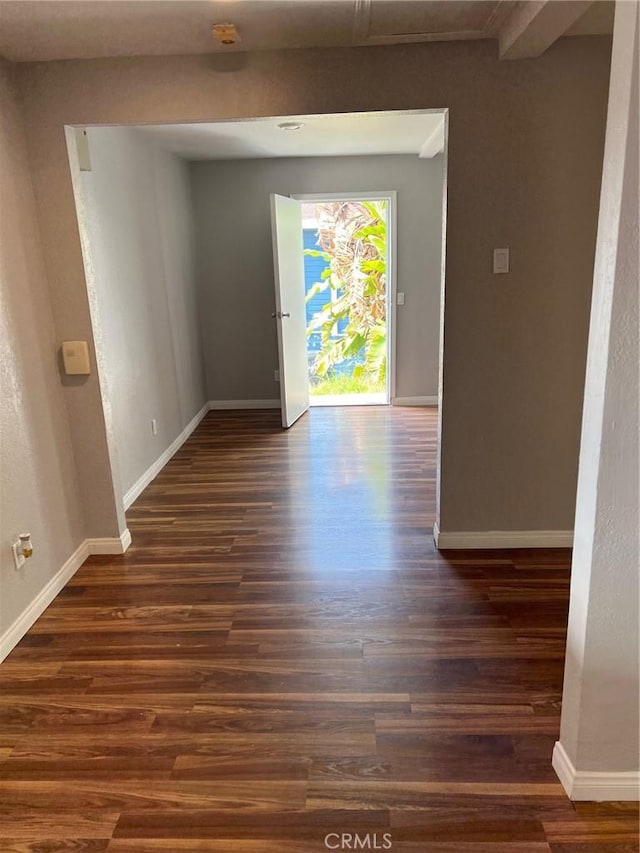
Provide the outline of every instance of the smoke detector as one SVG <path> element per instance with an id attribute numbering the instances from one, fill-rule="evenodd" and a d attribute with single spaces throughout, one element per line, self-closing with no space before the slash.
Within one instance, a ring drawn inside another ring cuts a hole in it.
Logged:
<path id="1" fill-rule="evenodd" d="M 221 45 L 228 46 L 236 44 L 240 39 L 236 28 L 233 23 L 219 23 L 212 26 L 212 33 Z"/>

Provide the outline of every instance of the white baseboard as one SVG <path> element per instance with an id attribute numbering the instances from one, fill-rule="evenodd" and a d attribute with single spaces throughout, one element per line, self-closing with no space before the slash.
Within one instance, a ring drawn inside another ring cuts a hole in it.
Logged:
<path id="1" fill-rule="evenodd" d="M 211 404 L 207 402 L 188 424 L 171 444 L 161 455 L 142 475 L 123 496 L 124 510 L 128 509 L 142 492 L 146 488 L 189 437 L 209 410 Z M 100 553 L 115 553 L 110 551 Z"/>
<path id="2" fill-rule="evenodd" d="M 111 554 L 115 555 L 125 553 L 131 543 L 131 534 L 127 528 L 120 537 L 100 538 L 85 539 L 17 619 L 0 637 L 0 662 L 4 660 L 64 587 L 89 556 Z"/>
<path id="3" fill-rule="evenodd" d="M 88 538 L 82 543 L 38 595 L 34 600 L 0 638 L 0 661 L 4 659 L 26 633 L 38 618 L 51 603 L 81 565 L 91 555 L 116 555 L 125 554 L 131 543 L 131 532 L 126 529 L 119 537 Z M 186 440 L 209 410 L 207 402 L 159 459 L 155 462 L 124 496 L 125 509 L 132 503 Z"/>
<path id="4" fill-rule="evenodd" d="M 603 772 L 593 771 L 580 771 L 575 768 L 559 740 L 555 745 L 553 752 L 552 765 L 565 791 L 570 799 L 574 801 L 640 801 L 640 771 Z"/>
<path id="5" fill-rule="evenodd" d="M 537 530 L 515 531 L 442 531 L 434 524 L 434 541 L 438 549 L 487 549 L 550 548 L 570 548 L 573 544 L 573 530 Z"/>
<path id="6" fill-rule="evenodd" d="M 213 400 L 209 401 L 209 409 L 214 410 L 276 409 L 281 408 L 281 403 L 280 399 L 255 399 L 253 400 Z"/>
<path id="7" fill-rule="evenodd" d="M 0 661 L 4 660 L 64 587 L 89 555 L 89 549 L 86 539 L 74 552 L 17 619 L 0 637 Z"/>
<path id="8" fill-rule="evenodd" d="M 422 396 L 400 397 L 396 397 L 392 398 L 391 403 L 394 406 L 438 406 L 438 397 L 437 396 Z"/>
<path id="9" fill-rule="evenodd" d="M 131 543 L 131 534 L 127 527 L 120 537 L 106 538 L 98 538 L 86 539 L 89 555 L 108 555 L 125 554 Z"/>

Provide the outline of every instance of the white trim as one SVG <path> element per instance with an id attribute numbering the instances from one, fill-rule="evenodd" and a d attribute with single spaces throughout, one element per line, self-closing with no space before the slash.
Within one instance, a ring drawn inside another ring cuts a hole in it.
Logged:
<path id="1" fill-rule="evenodd" d="M 422 396 L 400 397 L 393 397 L 390 403 L 395 406 L 438 406 L 438 395 L 433 396 Z"/>
<path id="2" fill-rule="evenodd" d="M 389 200 L 393 195 L 397 195 L 397 190 L 368 191 L 329 192 L 301 193 L 290 194 L 290 198 L 303 202 L 341 201 L 376 200 Z M 442 112 L 437 110 L 432 111 L 433 112 Z"/>
<path id="3" fill-rule="evenodd" d="M 251 123 L 301 120 L 324 119 L 328 117 L 355 118 L 371 118 L 416 115 L 439 114 L 444 114 L 448 110 L 447 106 L 437 108 L 426 108 L 354 111 L 348 112 L 332 112 L 297 114 L 290 113 L 275 115 L 246 116 L 223 118 L 217 118 L 208 123 L 224 125 L 234 123 Z M 75 124 L 64 124 L 65 129 L 81 128 L 85 129 L 106 127 L 104 124 L 79 123 Z M 190 124 L 194 121 L 184 121 L 179 124 Z M 137 127 L 137 124 L 123 125 Z"/>
<path id="4" fill-rule="evenodd" d="M 397 190 L 374 191 L 367 191 L 291 194 L 291 198 L 303 202 L 377 200 L 388 201 L 387 216 L 387 266 L 388 272 L 387 301 L 387 349 L 388 375 L 386 392 L 388 403 L 392 401 L 395 395 L 396 383 L 396 335 L 397 295 Z M 432 112 L 442 112 L 437 110 Z"/>
<path id="5" fill-rule="evenodd" d="M 448 218 L 448 151 L 449 129 L 449 113 L 447 109 L 444 113 L 444 135 L 445 139 L 443 156 L 442 210 L 441 257 L 440 284 L 439 337 L 438 368 L 438 405 L 436 455 L 436 480 L 435 489 L 436 521 L 440 521 L 441 493 L 443 418 L 443 378 L 445 322 L 446 272 L 446 261 Z"/>
<path id="6" fill-rule="evenodd" d="M 536 530 L 514 531 L 440 531 L 437 522 L 434 526 L 434 541 L 438 549 L 507 549 L 530 548 L 570 548 L 573 544 L 573 530 Z"/>
<path id="7" fill-rule="evenodd" d="M 52 602 L 90 554 L 86 539 L 73 553 L 17 619 L 0 637 L 0 661 L 4 660 L 7 656 Z"/>
<path id="8" fill-rule="evenodd" d="M 128 528 L 120 535 L 120 542 L 122 550 L 122 553 L 126 553 L 132 542 L 132 537 L 130 532 Z"/>
<path id="9" fill-rule="evenodd" d="M 568 797 L 574 801 L 640 801 L 640 770 L 612 772 L 586 771 L 577 771 L 569 758 L 562 744 L 558 740 L 554 747 L 552 761 L 552 765 Z"/>
<path id="10" fill-rule="evenodd" d="M 563 747 L 559 741 L 555 743 L 552 756 L 552 766 L 562 785 L 568 796 L 571 797 L 571 793 L 575 776 L 575 770 Z"/>
<path id="11" fill-rule="evenodd" d="M 209 410 L 211 404 L 207 402 L 163 453 L 141 476 L 127 491 L 123 497 L 124 508 L 126 511 L 142 492 L 153 480 L 176 452 L 189 437 Z M 113 552 L 101 552 L 105 553 L 115 553 Z"/>
<path id="12" fill-rule="evenodd" d="M 85 539 L 21 614 L 0 638 L 0 662 L 5 659 L 8 655 L 57 596 L 89 556 L 93 555 L 116 554 L 124 554 L 132 542 L 130 530 L 126 529 L 119 537 Z"/>
<path id="13" fill-rule="evenodd" d="M 397 225 L 397 191 L 393 190 L 390 195 L 388 214 L 388 223 L 390 227 L 390 234 L 387 241 L 389 278 L 387 313 L 389 332 L 388 348 L 389 380 L 387 391 L 389 402 L 395 397 L 397 382 L 397 271 L 398 244 L 397 237 L 398 232 Z"/>
<path id="14" fill-rule="evenodd" d="M 98 538 L 92 538 L 85 540 L 90 555 L 109 555 L 124 554 L 129 547 L 132 541 L 130 531 L 126 528 L 120 537 Z"/>
<path id="15" fill-rule="evenodd" d="M 257 400 L 211 400 L 208 405 L 211 410 L 224 410 L 281 409 L 281 403 L 280 399 L 259 399 Z"/>

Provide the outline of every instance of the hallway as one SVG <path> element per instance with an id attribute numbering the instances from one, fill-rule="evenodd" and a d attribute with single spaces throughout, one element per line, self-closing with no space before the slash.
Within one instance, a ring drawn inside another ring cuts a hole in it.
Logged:
<path id="1" fill-rule="evenodd" d="M 91 557 L 0 668 L 0 849 L 232 853 L 312 853 L 329 849 L 327 834 L 368 836 L 371 848 L 389 834 L 393 850 L 415 853 L 629 853 L 637 850 L 638 804 L 571 804 L 550 766 L 559 726 L 570 559 L 568 551 L 450 552 L 444 557 L 434 549 L 436 409 L 366 407 L 313 409 L 288 432 L 280 430 L 278 411 L 212 412 L 127 513 L 134 544 L 124 557 Z"/>

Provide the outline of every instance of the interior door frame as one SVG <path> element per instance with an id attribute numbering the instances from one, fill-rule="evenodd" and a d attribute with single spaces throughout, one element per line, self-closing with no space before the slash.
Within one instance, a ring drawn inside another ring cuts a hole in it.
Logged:
<path id="1" fill-rule="evenodd" d="M 396 395 L 396 311 L 397 289 L 397 190 L 373 191 L 358 191 L 341 192 L 292 194 L 290 198 L 303 202 L 378 200 L 387 201 L 387 277 L 386 300 L 387 322 L 387 357 L 386 404 L 391 405 Z"/>
<path id="2" fill-rule="evenodd" d="M 119 520 L 121 530 L 126 530 L 124 498 L 111 461 L 118 452 L 112 425 L 110 395 L 104 374 L 103 342 L 99 333 L 100 323 L 96 305 L 96 286 L 91 244 L 87 233 L 76 132 L 88 128 L 103 127 L 141 128 L 148 124 L 161 125 L 225 124 L 237 122 L 252 122 L 306 120 L 330 116 L 373 117 L 395 117 L 411 115 L 440 115 L 444 123 L 444 175 L 442 195 L 441 243 L 442 253 L 440 287 L 440 320 L 438 402 L 438 433 L 436 449 L 436 525 L 440 519 L 441 472 L 443 436 L 442 404 L 443 400 L 444 316 L 446 285 L 446 252 L 448 225 L 449 106 L 438 107 L 343 111 L 330 110 L 326 112 L 297 114 L 285 112 L 277 115 L 216 116 L 202 111 L 200 115 L 187 120 L 180 117 L 159 117 L 152 122 L 144 114 L 137 118 L 130 113 L 125 121 L 106 120 L 67 121 L 63 122 L 66 151 L 65 164 L 71 180 L 72 195 L 71 206 L 64 199 L 62 216 L 70 216 L 80 235 L 76 258 L 84 275 L 84 291 L 88 304 L 92 343 L 96 357 L 100 407 L 104 425 L 107 457 L 110 461 L 108 476 L 108 486 L 103 493 L 103 499 L 113 510 Z M 395 324 L 391 331 L 395 342 Z M 319 194 L 327 199 L 330 194 Z M 392 375 L 394 388 L 396 376 Z"/>

